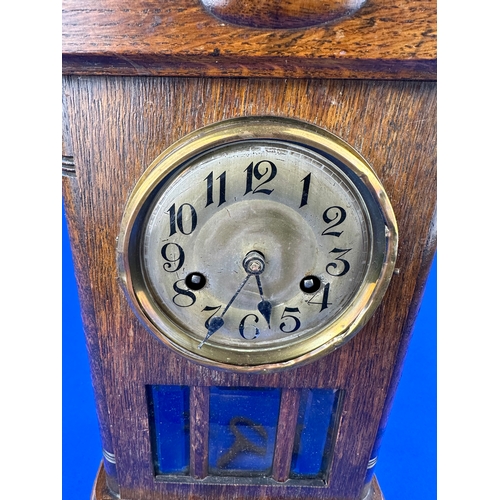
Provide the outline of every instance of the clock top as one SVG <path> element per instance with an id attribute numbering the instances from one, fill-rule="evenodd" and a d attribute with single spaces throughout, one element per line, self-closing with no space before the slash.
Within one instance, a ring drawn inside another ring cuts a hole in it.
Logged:
<path id="1" fill-rule="evenodd" d="M 377 79 L 396 79 L 437 80 L 437 15 L 436 0 L 271 0 L 267 2 L 244 0 L 130 0 L 126 2 L 118 0 L 62 0 L 62 65 L 64 74 L 97 75 L 244 77 Z"/>

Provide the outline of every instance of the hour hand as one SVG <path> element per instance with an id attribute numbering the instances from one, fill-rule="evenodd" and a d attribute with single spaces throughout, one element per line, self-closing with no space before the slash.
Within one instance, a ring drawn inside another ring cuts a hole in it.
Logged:
<path id="1" fill-rule="evenodd" d="M 270 329 L 270 321 L 272 309 L 271 302 L 264 298 L 263 290 L 260 276 L 263 272 L 265 268 L 265 262 L 264 257 L 260 252 L 252 251 L 247 254 L 243 263 L 245 270 L 250 274 L 255 276 L 259 290 L 261 301 L 257 306 L 259 311 L 265 319 Z"/>
<path id="2" fill-rule="evenodd" d="M 261 302 L 259 302 L 257 306 L 259 311 L 265 319 L 267 323 L 269 328 L 271 328 L 270 324 L 270 320 L 272 311 L 272 306 L 270 301 L 264 299 L 261 281 L 259 275 L 256 275 L 257 285 L 258 283 L 259 290 L 261 297 Z"/>

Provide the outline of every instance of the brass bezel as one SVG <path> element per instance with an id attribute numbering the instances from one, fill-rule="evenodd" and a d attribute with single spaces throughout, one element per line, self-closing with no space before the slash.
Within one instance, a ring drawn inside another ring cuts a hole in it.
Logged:
<path id="1" fill-rule="evenodd" d="M 266 372 L 286 369 L 308 363 L 338 348 L 354 336 L 367 322 L 381 302 L 393 274 L 397 254 L 398 234 L 395 216 L 385 190 L 370 165 L 358 152 L 337 136 L 319 127 L 296 119 L 263 116 L 234 118 L 203 127 L 187 135 L 172 145 L 156 158 L 143 174 L 134 188 L 125 207 L 117 245 L 117 261 L 119 276 L 128 299 L 135 313 L 146 327 L 165 344 L 184 356 L 203 365 L 229 370 L 245 372 Z M 210 149 L 244 140 L 278 140 L 300 145 L 342 162 L 353 174 L 353 184 L 359 188 L 362 184 L 372 199 L 364 201 L 369 208 L 370 222 L 384 229 L 383 240 L 379 237 L 377 254 L 372 259 L 365 279 L 354 301 L 334 323 L 312 337 L 287 349 L 254 351 L 250 363 L 248 353 L 231 348 L 231 362 L 227 362 L 228 348 L 208 346 L 201 353 L 195 342 L 167 317 L 155 310 L 154 299 L 148 291 L 139 266 L 135 261 L 140 241 L 138 227 L 141 223 L 140 214 L 166 176 L 193 158 Z"/>

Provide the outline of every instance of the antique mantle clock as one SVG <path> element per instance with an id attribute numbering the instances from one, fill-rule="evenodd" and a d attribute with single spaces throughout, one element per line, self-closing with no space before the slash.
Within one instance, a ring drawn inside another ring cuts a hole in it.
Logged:
<path id="1" fill-rule="evenodd" d="M 372 470 L 435 249 L 436 35 L 436 6 L 433 0 L 269 0 L 130 0 L 63 0 L 63 191 L 103 448 L 103 461 L 90 496 L 96 500 L 301 499 L 359 500 L 384 498 Z"/>

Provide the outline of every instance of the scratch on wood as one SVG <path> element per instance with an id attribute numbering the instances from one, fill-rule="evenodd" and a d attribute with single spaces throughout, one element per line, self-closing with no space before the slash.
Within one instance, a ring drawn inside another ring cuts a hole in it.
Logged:
<path id="1" fill-rule="evenodd" d="M 150 75 L 152 74 L 146 67 L 139 64 L 138 64 L 132 60 L 122 54 L 114 53 L 114 55 L 128 63 L 131 66 L 136 70 L 138 75 L 142 75 L 146 74 Z"/>

